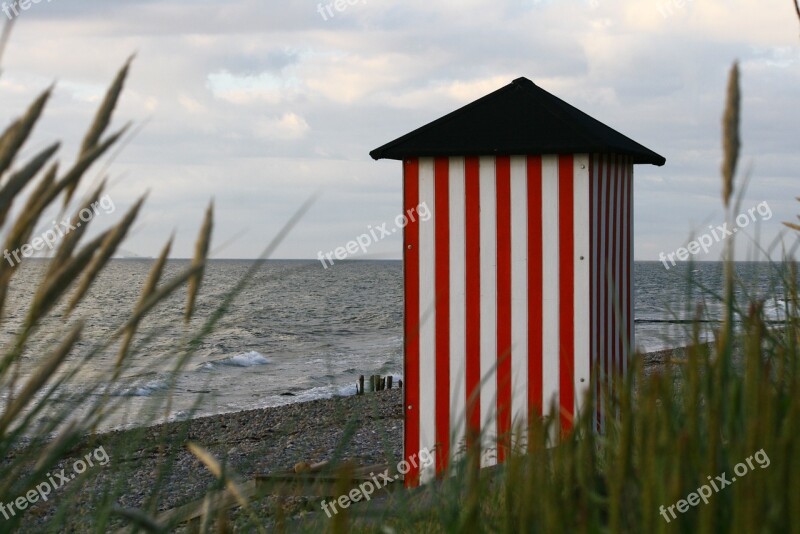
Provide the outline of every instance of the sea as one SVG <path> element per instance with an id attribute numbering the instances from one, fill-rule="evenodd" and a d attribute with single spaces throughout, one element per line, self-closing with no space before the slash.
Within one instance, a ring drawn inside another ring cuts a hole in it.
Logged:
<path id="1" fill-rule="evenodd" d="M 187 325 L 182 318 L 187 294 L 184 287 L 152 311 L 142 323 L 119 379 L 109 385 L 109 371 L 115 367 L 118 346 L 113 337 L 136 304 L 153 260 L 112 260 L 79 308 L 68 315 L 62 303 L 31 337 L 19 367 L 19 384 L 31 377 L 36 362 L 58 344 L 77 320 L 84 320 L 84 334 L 59 375 L 65 379 L 59 394 L 48 398 L 46 387 L 38 397 L 62 408 L 69 399 L 108 400 L 118 407 L 103 423 L 110 428 L 134 425 L 161 419 L 180 419 L 355 394 L 358 375 L 392 375 L 397 383 L 403 376 L 402 353 L 403 286 L 401 261 L 344 261 L 325 270 L 317 260 L 278 260 L 256 263 L 250 260 L 211 260 L 207 266 L 195 315 Z M 635 331 L 637 348 L 645 352 L 686 345 L 691 339 L 691 320 L 700 316 L 703 339 L 710 339 L 719 318 L 724 271 L 722 263 L 706 262 L 665 267 L 661 262 L 635 262 Z M 770 320 L 780 320 L 786 303 L 779 267 L 770 263 L 736 262 L 737 297 L 761 299 Z M 37 283 L 45 273 L 47 261 L 32 259 L 18 266 L 0 329 L 0 346 L 5 354 L 19 332 Z M 164 277 L 178 274 L 189 266 L 188 260 L 169 261 Z M 7 383 L 0 392 L 0 406 L 8 400 Z"/>

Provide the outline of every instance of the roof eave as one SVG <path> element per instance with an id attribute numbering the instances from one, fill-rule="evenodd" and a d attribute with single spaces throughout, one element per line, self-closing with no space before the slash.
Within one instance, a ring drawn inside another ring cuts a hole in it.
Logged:
<path id="1" fill-rule="evenodd" d="M 479 156 L 507 156 L 530 155 L 565 154 L 613 154 L 631 156 L 634 164 L 649 164 L 660 167 L 666 163 L 666 158 L 654 152 L 649 153 L 632 153 L 620 150 L 591 148 L 581 149 L 560 149 L 556 148 L 539 150 L 521 149 L 492 149 L 471 151 L 467 150 L 446 150 L 442 149 L 432 150 L 422 150 L 410 152 L 390 147 L 381 147 L 370 152 L 370 156 L 375 160 L 388 159 L 401 161 L 407 159 L 421 157 L 456 157 Z"/>

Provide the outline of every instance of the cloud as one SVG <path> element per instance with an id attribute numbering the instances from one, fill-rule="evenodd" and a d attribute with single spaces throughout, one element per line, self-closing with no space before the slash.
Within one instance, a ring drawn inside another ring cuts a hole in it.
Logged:
<path id="1" fill-rule="evenodd" d="M 197 100 L 185 94 L 180 94 L 178 97 L 178 102 L 180 106 L 190 114 L 205 114 L 207 111 L 207 107 Z"/>
<path id="2" fill-rule="evenodd" d="M 27 151 L 58 138 L 67 140 L 60 157 L 68 163 L 117 69 L 132 52 L 138 53 L 112 126 L 149 120 L 111 165 L 114 199 L 122 204 L 151 189 L 148 205 L 154 214 L 127 249 L 154 256 L 172 227 L 179 227 L 176 255 L 190 257 L 200 215 L 211 196 L 219 199 L 218 236 L 232 236 L 248 225 L 262 235 L 280 227 L 292 209 L 319 187 L 327 186 L 319 204 L 281 249 L 278 257 L 308 257 L 352 238 L 352 229 L 392 219 L 400 202 L 401 170 L 397 162 L 372 162 L 368 151 L 524 75 L 579 108 L 667 157 L 665 168 L 636 167 L 636 259 L 654 259 L 652 253 L 685 240 L 690 223 L 718 216 L 720 143 L 719 133 L 726 73 L 733 59 L 741 60 L 743 79 L 743 169 L 753 165 L 748 204 L 768 200 L 776 214 L 763 233 L 777 235 L 778 221 L 794 219 L 796 170 L 800 164 L 794 140 L 800 112 L 795 100 L 800 79 L 797 25 L 789 4 L 778 7 L 754 0 L 687 0 L 681 8 L 676 0 L 542 0 L 420 0 L 359 2 L 325 21 L 317 11 L 318 2 L 299 0 L 122 0 L 111 2 L 74 0 L 39 4 L 18 21 L 5 54 L 0 86 L 0 121 L 8 125 L 44 88 L 57 81 L 57 89 Z M 256 257 L 262 244 L 242 239 L 224 252 L 229 257 Z M 669 3 L 675 9 L 665 18 L 658 8 Z"/>
<path id="3" fill-rule="evenodd" d="M 258 137 L 264 139 L 289 140 L 296 140 L 301 139 L 306 136 L 310 129 L 309 125 L 304 118 L 292 112 L 288 112 L 277 118 L 260 120 L 256 125 L 254 129 L 254 134 Z"/>

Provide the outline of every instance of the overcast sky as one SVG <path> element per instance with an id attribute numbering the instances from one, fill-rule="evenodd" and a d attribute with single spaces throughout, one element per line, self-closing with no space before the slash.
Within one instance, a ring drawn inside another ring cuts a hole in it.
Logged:
<path id="1" fill-rule="evenodd" d="M 123 249 L 142 256 L 156 255 L 171 231 L 177 231 L 175 257 L 189 257 L 205 206 L 213 196 L 216 204 L 215 258 L 255 258 L 295 209 L 317 190 L 322 196 L 273 257 L 311 258 L 340 246 L 373 226 L 392 221 L 401 209 L 401 164 L 395 161 L 372 161 L 368 151 L 523 76 L 667 158 L 665 167 L 635 167 L 635 259 L 649 261 L 686 243 L 690 234 L 724 222 L 720 204 L 720 126 L 727 72 L 735 58 L 741 61 L 743 102 L 743 170 L 753 173 L 743 209 L 765 202 L 773 218 L 762 222 L 761 243 L 766 245 L 782 231 L 781 222 L 800 214 L 800 149 L 800 25 L 788 0 L 340 0 L 341 11 L 314 0 L 113 0 L 41 0 L 19 16 L 4 57 L 0 88 L 0 121 L 4 127 L 42 90 L 56 80 L 55 96 L 25 153 L 30 155 L 52 140 L 64 139 L 60 158 L 69 163 L 109 82 L 128 56 L 137 53 L 114 126 L 130 121 L 144 126 L 112 163 L 110 194 L 118 210 L 107 218 L 110 224 L 143 192 L 151 190 L 142 218 Z M 400 258 L 400 233 L 369 248 L 370 258 Z M 719 259 L 720 244 L 704 259 Z M 747 252 L 749 240 L 744 235 L 738 249 Z"/>

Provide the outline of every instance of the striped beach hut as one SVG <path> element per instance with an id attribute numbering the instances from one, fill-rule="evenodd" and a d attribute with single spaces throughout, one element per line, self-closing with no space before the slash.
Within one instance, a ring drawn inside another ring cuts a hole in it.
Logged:
<path id="1" fill-rule="evenodd" d="M 431 218 L 410 217 L 404 230 L 405 340 L 404 352 L 405 396 L 404 454 L 407 460 L 424 449 L 437 452 L 435 466 L 421 473 L 413 461 L 406 480 L 409 485 L 446 471 L 453 456 L 463 450 L 467 435 L 480 432 L 483 466 L 504 461 L 511 429 L 543 414 L 553 399 L 559 404 L 561 427 L 568 430 L 588 387 L 595 396 L 605 382 L 611 386 L 625 374 L 633 341 L 633 164 L 664 165 L 664 158 L 535 85 L 524 77 L 370 152 L 372 158 L 403 161 L 403 213 L 428 208 Z M 598 424 L 602 427 L 605 415 L 598 404 Z"/>

